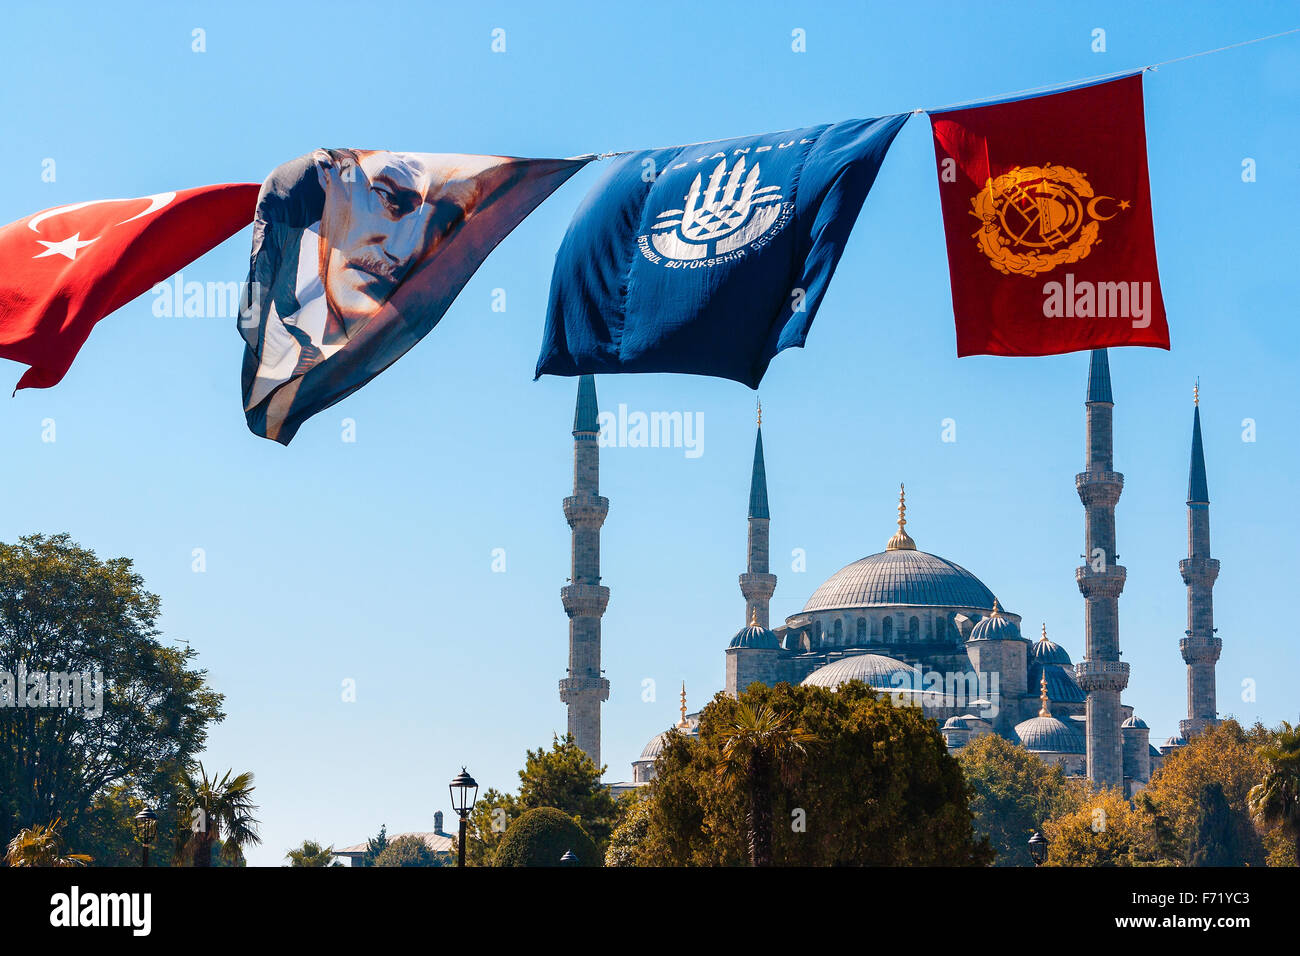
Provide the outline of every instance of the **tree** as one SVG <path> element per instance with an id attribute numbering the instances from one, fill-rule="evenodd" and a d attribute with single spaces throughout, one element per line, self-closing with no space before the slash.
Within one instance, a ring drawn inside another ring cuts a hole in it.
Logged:
<path id="1" fill-rule="evenodd" d="M 374 837 L 367 840 L 367 848 L 360 861 L 360 866 L 374 866 L 378 857 L 389 844 L 386 832 L 386 824 L 382 824 L 379 833 Z"/>
<path id="2" fill-rule="evenodd" d="M 626 808 L 621 820 L 612 832 L 610 842 L 605 854 L 604 862 L 607 867 L 637 866 L 641 846 L 648 836 L 650 824 L 650 801 L 645 798 L 645 790 L 643 788 L 622 798 Z"/>
<path id="3" fill-rule="evenodd" d="M 600 779 L 603 772 L 574 741 L 571 734 L 562 738 L 554 737 L 549 751 L 543 747 L 526 752 L 525 767 L 519 771 L 520 786 L 518 796 L 490 788 L 479 799 L 468 821 L 466 855 L 468 865 L 488 865 L 510 824 L 528 810 L 551 806 L 574 818 L 595 843 L 602 859 L 611 833 L 620 816 L 620 808 Z"/>
<path id="4" fill-rule="evenodd" d="M 305 840 L 300 847 L 289 850 L 286 855 L 291 867 L 320 867 L 341 866 L 341 864 L 333 860 L 333 846 L 325 847 L 315 841 Z"/>
<path id="5" fill-rule="evenodd" d="M 1300 728 L 1283 721 L 1280 728 L 1272 734 L 1272 739 L 1258 747 L 1257 754 L 1264 767 L 1262 778 L 1248 793 L 1248 805 L 1251 813 L 1262 825 L 1276 828 L 1280 834 L 1289 837 L 1292 842 L 1296 863 L 1300 863 Z"/>
<path id="6" fill-rule="evenodd" d="M 983 865 L 992 861 L 992 849 L 973 833 L 967 787 L 958 764 L 948 753 L 935 723 L 912 706 L 895 706 L 861 682 L 851 682 L 833 690 L 782 683 L 770 688 L 755 683 L 737 699 L 719 693 L 701 712 L 698 737 L 671 733 L 655 765 L 656 777 L 647 789 L 648 832 L 634 852 L 636 865 L 736 866 L 748 863 L 750 839 L 746 816 L 754 801 L 744 777 L 723 774 L 725 744 L 741 721 L 740 706 L 788 714 L 790 723 L 821 742 L 784 777 L 776 773 L 772 787 L 772 863 L 778 865 Z"/>
<path id="7" fill-rule="evenodd" d="M 388 843 L 384 850 L 378 854 L 374 864 L 377 867 L 434 867 L 443 865 L 443 860 L 421 838 L 411 835 L 405 835 L 397 838 Z"/>
<path id="8" fill-rule="evenodd" d="M 985 734 L 968 743 L 958 752 L 957 757 L 972 792 L 970 804 L 976 831 L 987 836 L 997 855 L 995 866 L 1031 866 L 1032 860 L 1028 851 L 1028 839 L 1046 820 L 1078 808 L 1084 798 L 1083 788 L 1076 782 L 1067 780 L 1061 768 L 1047 763 L 1034 754 L 996 734 Z"/>
<path id="9" fill-rule="evenodd" d="M 1107 789 L 1090 794 L 1077 809 L 1067 812 L 1044 823 L 1043 832 L 1050 842 L 1046 866 L 1106 867 L 1132 866 L 1151 862 L 1155 856 L 1155 846 L 1149 818 L 1132 808 L 1119 789 Z"/>
<path id="10" fill-rule="evenodd" d="M 747 790 L 748 804 L 746 817 L 749 863 L 754 867 L 772 865 L 772 810 L 774 790 L 778 780 L 788 785 L 797 779 L 797 768 L 808 747 L 819 739 L 814 735 L 793 725 L 791 712 L 774 710 L 770 706 L 742 701 L 736 711 L 733 724 L 722 732 L 722 762 L 718 769 L 723 777 L 741 776 Z"/>
<path id="11" fill-rule="evenodd" d="M 494 855 L 493 865 L 500 867 L 544 867 L 559 866 L 564 853 L 571 852 L 577 858 L 579 866 L 602 866 L 602 859 L 595 844 L 575 818 L 558 809 L 550 807 L 539 807 L 526 811 L 510 824 Z"/>
<path id="12" fill-rule="evenodd" d="M 0 704 L 11 695 L 22 697 L 24 704 L 46 703 L 60 691 L 72 706 L 0 706 L 0 843 L 23 827 L 61 817 L 69 840 L 78 845 L 92 809 L 113 787 L 124 787 L 137 798 L 145 794 L 157 806 L 169 791 L 176 772 L 202 750 L 209 725 L 223 719 L 221 696 L 205 685 L 206 672 L 190 668 L 195 652 L 162 646 L 156 626 L 160 598 L 146 591 L 129 558 L 102 560 L 63 534 L 23 536 L 17 544 L 0 544 Z M 114 838 L 124 853 L 128 845 L 121 834 Z M 27 674 L 26 687 L 17 687 L 18 674 Z M 103 679 L 112 683 L 104 693 Z"/>
<path id="13" fill-rule="evenodd" d="M 8 844 L 5 862 L 10 867 L 68 867 L 83 866 L 92 862 L 92 858 L 84 853 L 66 853 L 61 833 L 62 821 L 57 819 L 51 823 L 23 829 Z"/>
<path id="14" fill-rule="evenodd" d="M 227 864 L 236 864 L 243 859 L 242 846 L 259 844 L 258 822 L 252 814 L 258 809 L 251 796 L 254 789 L 252 772 L 244 772 L 232 778 L 230 769 L 220 778 L 209 778 L 200 762 L 183 776 L 179 801 L 183 839 L 180 855 L 188 855 L 194 867 L 206 867 L 211 865 L 216 840 L 221 839 L 218 859 Z"/>
<path id="15" fill-rule="evenodd" d="M 1226 867 L 1243 866 L 1247 851 L 1242 841 L 1243 827 L 1229 805 L 1221 785 L 1215 781 L 1203 786 L 1198 797 L 1198 810 L 1192 839 L 1187 855 L 1189 865 L 1201 867 Z"/>
<path id="16" fill-rule="evenodd" d="M 1257 753 L 1256 732 L 1245 730 L 1233 719 L 1206 728 L 1192 738 L 1187 745 L 1168 754 L 1140 796 L 1140 805 L 1170 831 L 1162 857 L 1172 863 L 1188 862 L 1187 851 L 1194 841 L 1202 789 L 1209 784 L 1219 784 L 1227 801 L 1229 816 L 1241 831 L 1232 843 L 1244 854 L 1238 865 L 1262 865 L 1265 861 L 1264 845 L 1249 816 L 1248 793 L 1263 776 L 1264 765 Z"/>

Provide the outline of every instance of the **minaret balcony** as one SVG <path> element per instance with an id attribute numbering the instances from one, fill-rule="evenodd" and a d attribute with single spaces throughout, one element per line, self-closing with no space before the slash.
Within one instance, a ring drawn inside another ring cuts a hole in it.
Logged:
<path id="1" fill-rule="evenodd" d="M 1126 567 L 1114 564 L 1107 564 L 1097 571 L 1091 564 L 1076 568 L 1076 582 L 1084 598 L 1088 600 L 1117 598 L 1123 590 L 1126 580 Z"/>
<path id="2" fill-rule="evenodd" d="M 1130 667 L 1128 663 L 1117 661 L 1091 660 L 1086 659 L 1075 664 L 1076 680 L 1082 690 L 1089 692 L 1096 690 L 1121 691 L 1128 685 Z"/>
<path id="3" fill-rule="evenodd" d="M 561 597 L 564 608 L 569 617 L 599 617 L 603 615 L 608 604 L 610 593 L 609 588 L 603 585 L 581 584 L 571 584 L 561 588 Z"/>
<path id="4" fill-rule="evenodd" d="M 776 587 L 777 579 L 775 575 L 769 573 L 747 572 L 739 575 L 739 582 L 742 593 L 746 598 L 770 599 Z"/>
<path id="5" fill-rule="evenodd" d="M 1218 559 L 1206 557 L 1191 557 L 1179 561 L 1179 570 L 1185 585 L 1190 586 L 1194 585 L 1212 586 L 1217 579 L 1219 573 L 1220 563 Z"/>
<path id="6" fill-rule="evenodd" d="M 608 700 L 610 691 L 610 680 L 600 677 L 570 677 L 559 680 L 559 694 L 562 702 L 566 704 L 573 700 L 588 696 L 595 693 L 600 701 Z"/>
<path id="7" fill-rule="evenodd" d="M 564 515 L 571 528 L 583 527 L 590 528 L 599 528 L 603 523 L 608 513 L 609 501 L 606 497 L 590 494 L 580 494 L 567 497 L 563 500 Z"/>
<path id="8" fill-rule="evenodd" d="M 1220 657 L 1222 648 L 1222 639 L 1215 637 L 1202 637 L 1191 636 L 1180 639 L 1179 644 L 1180 652 L 1184 661 L 1189 664 L 1199 662 L 1217 662 Z"/>
<path id="9" fill-rule="evenodd" d="M 1089 508 L 1098 506 L 1112 508 L 1117 504 L 1123 488 L 1124 479 L 1121 473 L 1110 471 L 1086 471 L 1075 475 L 1076 490 L 1084 506 Z"/>

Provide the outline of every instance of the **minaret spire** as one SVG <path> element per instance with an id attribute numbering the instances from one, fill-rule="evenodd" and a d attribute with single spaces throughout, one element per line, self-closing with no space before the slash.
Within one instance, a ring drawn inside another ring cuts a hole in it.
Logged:
<path id="1" fill-rule="evenodd" d="M 1098 349 L 1091 352 L 1086 405 L 1086 470 L 1075 477 L 1076 489 L 1085 508 L 1085 564 L 1076 570 L 1076 581 L 1085 601 L 1085 658 L 1076 665 L 1077 682 L 1087 695 L 1086 716 L 1087 774 L 1090 781 L 1103 787 L 1124 787 L 1122 751 L 1120 693 L 1128 685 L 1129 665 L 1120 661 L 1118 603 L 1127 573 L 1117 562 L 1115 508 L 1123 487 L 1123 475 L 1113 470 L 1112 412 L 1114 404 L 1107 350 Z"/>
<path id="2" fill-rule="evenodd" d="M 748 520 L 747 568 L 739 579 L 740 587 L 746 602 L 746 622 L 756 622 L 764 628 L 769 627 L 769 603 L 777 582 L 776 576 L 769 572 L 769 532 L 770 518 L 761 427 L 762 423 L 762 407 L 758 404 L 756 436 L 749 497 Z"/>
<path id="3" fill-rule="evenodd" d="M 1187 503 L 1188 515 L 1188 557 L 1180 562 L 1179 569 L 1187 590 L 1187 628 L 1180 642 L 1180 652 L 1187 666 L 1188 718 L 1180 722 L 1181 736 L 1188 738 L 1217 722 L 1216 665 L 1223 643 L 1215 634 L 1213 614 L 1213 587 L 1219 572 L 1219 561 L 1210 556 L 1209 499 L 1199 409 L 1199 379 L 1194 389 L 1194 409 Z"/>
<path id="4" fill-rule="evenodd" d="M 599 418 L 594 376 L 584 375 L 579 379 L 573 429 L 574 447 L 574 493 L 563 501 L 564 514 L 572 530 L 571 582 L 561 590 L 563 606 L 570 619 L 568 676 L 559 682 L 560 698 L 568 707 L 568 730 L 579 747 L 602 769 L 600 753 L 600 704 L 609 698 L 609 681 L 603 677 L 601 667 L 601 619 L 609 600 L 609 589 L 600 583 L 600 530 L 608 511 L 608 499 L 599 495 Z"/>

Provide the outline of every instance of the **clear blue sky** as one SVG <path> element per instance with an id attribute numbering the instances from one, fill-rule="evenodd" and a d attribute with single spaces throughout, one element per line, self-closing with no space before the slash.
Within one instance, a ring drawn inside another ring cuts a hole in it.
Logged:
<path id="1" fill-rule="evenodd" d="M 0 539 L 65 530 L 103 556 L 129 555 L 163 602 L 165 635 L 193 643 L 230 716 L 212 732 L 206 763 L 256 772 L 265 840 L 250 862 L 274 866 L 305 837 L 345 846 L 376 832 L 428 829 L 462 763 L 486 786 L 513 787 L 525 752 L 565 727 L 556 685 L 566 666 L 567 623 L 558 594 L 568 572 L 569 535 L 559 503 L 570 487 L 573 379 L 532 381 L 554 251 L 575 205 L 599 172 L 589 167 L 559 191 L 493 253 L 436 330 L 368 387 L 307 424 L 288 450 L 247 432 L 238 400 L 241 341 L 230 319 L 155 319 L 148 294 L 101 323 L 61 386 L 24 392 L 0 405 Z M 58 204 L 263 177 L 276 165 L 321 145 L 556 156 L 705 140 L 938 105 L 1125 69 L 1300 26 L 1300 3 L 998 4 L 775 3 L 305 4 L 10 5 L 1 17 L 0 223 Z M 1200 375 L 1218 580 L 1219 710 L 1246 720 L 1296 719 L 1300 678 L 1294 614 L 1297 521 L 1297 148 L 1300 36 L 1164 67 L 1145 80 L 1156 239 L 1174 350 L 1113 350 L 1117 466 L 1127 477 L 1118 512 L 1120 554 L 1129 578 L 1121 603 L 1121 642 L 1133 676 L 1125 697 L 1163 740 L 1185 714 L 1182 581 L 1192 380 Z M 915 116 L 896 139 L 807 342 L 775 359 L 762 388 L 778 619 L 795 611 L 840 566 L 881 549 L 892 532 L 897 484 L 906 480 L 917 545 L 974 571 L 1015 611 L 1081 657 L 1084 608 L 1073 579 L 1084 537 L 1073 477 L 1082 467 L 1086 356 L 957 359 L 929 124 Z M 613 593 L 604 627 L 604 660 L 613 689 L 603 714 L 608 779 L 625 779 L 647 738 L 673 721 L 681 679 L 696 708 L 723 685 L 724 647 L 739 625 L 754 393 L 730 381 L 653 375 L 599 378 L 601 405 L 703 413 L 705 454 L 692 460 L 675 449 L 613 449 L 603 455 L 603 574 Z M 244 279 L 249 229 L 183 271 L 199 282 Z M 957 420 L 958 442 L 940 442 L 941 419 Z M 791 549 L 806 549 L 807 572 L 790 573 Z M 206 548 L 207 573 L 191 572 L 192 549 Z M 507 53 L 490 52 L 494 27 L 506 29 Z M 357 442 L 340 441 L 342 418 L 356 419 Z M 191 53 L 192 28 L 205 29 L 207 53 Z M 792 29 L 806 30 L 807 53 L 790 51 Z M 507 289 L 507 312 L 491 311 L 492 289 Z M 506 549 L 507 572 L 491 572 L 492 549 Z M 1090 51 L 1095 27 L 1106 29 L 1107 53 Z M 1258 181 L 1241 182 L 1245 157 L 1257 160 Z M 1257 442 L 1242 442 L 1242 419 L 1257 421 Z M 56 160 L 57 182 L 40 181 L 44 158 Z M 346 678 L 357 681 L 357 703 L 340 701 Z M 642 702 L 643 679 L 657 680 L 657 701 Z M 41 442 L 44 418 L 56 420 L 57 441 Z M 1240 700 L 1245 679 L 1257 681 L 1256 701 Z M 3 362 L 5 391 L 22 370 Z"/>

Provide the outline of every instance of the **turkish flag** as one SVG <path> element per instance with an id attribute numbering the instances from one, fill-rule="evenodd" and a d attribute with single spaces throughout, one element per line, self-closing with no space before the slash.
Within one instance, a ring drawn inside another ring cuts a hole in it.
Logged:
<path id="1" fill-rule="evenodd" d="M 931 120 L 949 262 L 958 354 L 1041 355 L 1124 345 L 1171 347 L 1157 269 L 1148 175 L 1141 73 L 1116 80 L 1005 103 L 931 113 Z"/>
<path id="2" fill-rule="evenodd" d="M 14 389 L 52 387 L 60 382 L 96 323 L 252 222 L 259 184 L 224 184 L 163 193 L 135 199 L 93 200 L 52 208 L 0 228 L 0 357 L 30 365 Z"/>

